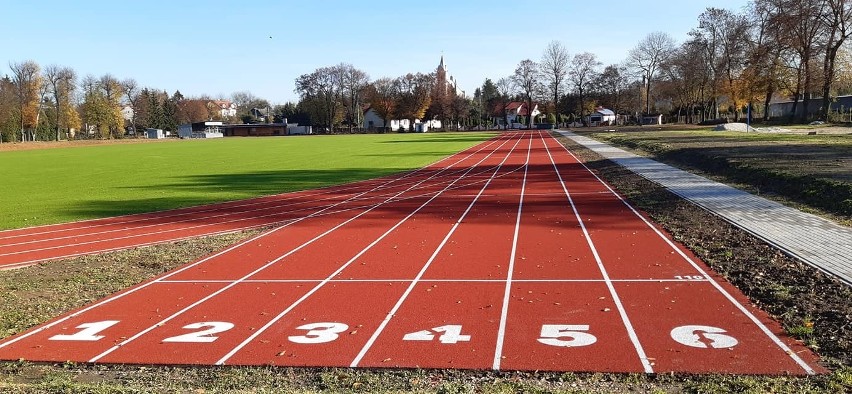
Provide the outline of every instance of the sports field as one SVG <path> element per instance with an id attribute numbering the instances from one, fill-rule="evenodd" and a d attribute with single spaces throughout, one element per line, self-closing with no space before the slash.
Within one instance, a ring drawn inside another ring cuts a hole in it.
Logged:
<path id="1" fill-rule="evenodd" d="M 0 229 L 6 229 L 184 207 L 320 187 L 378 177 L 423 166 L 489 138 L 493 133 L 433 133 L 429 134 L 386 134 L 300 137 L 230 138 L 211 140 L 181 140 L 134 144 L 122 144 L 16 151 L 0 151 L 0 166 L 5 174 L 0 189 L 0 200 L 6 208 L 0 218 Z"/>

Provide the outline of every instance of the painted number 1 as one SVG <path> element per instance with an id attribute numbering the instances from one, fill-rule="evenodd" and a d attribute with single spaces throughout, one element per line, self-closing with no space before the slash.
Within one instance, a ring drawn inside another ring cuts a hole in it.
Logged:
<path id="1" fill-rule="evenodd" d="M 61 334 L 50 337 L 49 340 L 60 341 L 97 341 L 105 337 L 101 335 L 95 335 L 120 322 L 119 321 L 108 320 L 110 321 L 104 321 L 81 324 L 75 327 L 82 330 L 74 334 Z"/>

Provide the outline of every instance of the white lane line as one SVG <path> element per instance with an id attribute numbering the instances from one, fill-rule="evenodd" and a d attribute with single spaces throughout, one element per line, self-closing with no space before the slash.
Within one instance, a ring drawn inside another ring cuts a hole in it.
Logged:
<path id="1" fill-rule="evenodd" d="M 528 137 L 529 141 L 527 153 L 524 165 L 524 173 L 522 181 L 516 220 L 513 237 L 507 276 L 502 304 L 500 321 L 497 335 L 494 358 L 493 357 L 492 369 L 499 371 L 503 354 L 503 349 L 505 337 L 513 274 L 516 258 L 517 247 L 525 193 L 526 189 L 526 181 L 528 173 L 530 155 L 533 137 L 531 132 Z"/>
<path id="2" fill-rule="evenodd" d="M 479 192 L 466 209 L 453 225 L 449 231 L 404 292 L 391 310 L 386 316 L 350 364 L 350 367 L 357 367 L 360 362 L 372 346 L 415 287 L 420 281 L 422 277 L 459 226 L 474 206 L 491 182 L 496 177 L 492 176 L 482 187 Z M 519 138 L 515 145 L 500 164 L 494 173 L 495 176 L 505 162 L 509 159 L 522 138 Z"/>
<path id="3" fill-rule="evenodd" d="M 286 228 L 298 221 L 293 221 L 285 225 L 246 240 L 200 260 L 194 263 L 189 264 L 179 269 L 154 280 L 144 283 L 134 288 L 125 291 L 77 311 L 71 314 L 4 342 L 0 343 L 0 349 L 34 335 L 101 306 L 146 288 L 154 284 L 159 280 L 163 280 L 191 269 L 210 260 L 235 250 Z M 362 193 L 366 194 L 373 190 L 377 190 L 384 185 L 391 184 L 409 174 L 401 174 L 396 178 L 392 178 L 382 184 Z M 475 152 L 464 158 L 457 160 L 453 165 L 457 164 L 474 154 Z M 342 202 L 334 205 L 341 205 Z M 420 171 L 419 169 L 413 172 Z"/>
<path id="4" fill-rule="evenodd" d="M 96 362 L 100 359 L 140 337 L 174 319 L 186 312 L 243 282 L 245 280 L 269 267 L 338 229 L 385 204 L 393 198 L 392 196 L 383 202 L 376 205 L 329 229 L 273 260 L 269 262 L 218 290 L 174 313 L 168 317 L 140 332 L 128 338 L 89 360 L 89 362 Z M 397 196 L 414 189 L 429 180 L 433 179 L 439 175 L 442 171 L 439 171 L 429 177 L 397 193 Z M 303 219 L 311 218 L 308 216 Z M 456 162 L 457 163 L 462 161 L 463 159 Z M 333 208 L 332 206 L 325 209 Z"/>
<path id="5" fill-rule="evenodd" d="M 566 185 L 552 156 L 544 138 L 542 138 L 548 156 L 565 194 L 570 204 L 576 218 L 579 223 L 587 243 L 591 250 L 605 283 L 618 310 L 626 330 L 646 373 L 653 373 L 653 367 L 644 350 L 617 292 L 599 255 L 596 247 L 574 202 L 573 198 Z"/>
<path id="6" fill-rule="evenodd" d="M 706 279 L 715 288 L 750 320 L 777 346 L 785 353 L 809 375 L 814 375 L 816 372 L 788 346 L 782 341 L 752 313 L 744 306 L 739 302 L 700 266 L 692 259 L 680 248 L 642 215 L 618 193 L 592 171 L 585 164 L 563 145 L 559 143 L 568 153 L 601 183 L 666 243 Z"/>
<path id="7" fill-rule="evenodd" d="M 607 282 L 603 279 L 513 279 L 512 283 L 602 283 Z M 616 283 L 666 283 L 697 282 L 705 282 L 707 279 L 611 279 L 610 281 Z M 506 279 L 419 279 L 423 283 L 505 283 Z M 327 281 L 331 283 L 368 283 L 411 282 L 415 279 L 390 278 L 385 279 L 334 279 Z M 245 283 L 315 283 L 324 281 L 324 279 L 249 279 L 242 282 Z M 186 280 L 162 280 L 156 282 L 163 284 L 176 283 L 199 284 L 209 283 L 213 284 L 220 283 L 231 283 L 233 280 L 195 280 L 190 279 Z"/>
<path id="8" fill-rule="evenodd" d="M 235 354 L 246 346 L 273 325 L 328 283 L 336 276 L 382 240 L 388 235 L 429 204 L 445 191 L 449 189 L 452 184 L 446 186 L 444 190 L 432 197 L 402 219 L 341 266 L 322 281 L 259 329 L 230 351 L 215 363 L 215 365 L 223 365 Z M 492 156 L 492 152 L 477 163 L 470 167 L 468 171 L 472 171 L 476 166 Z M 464 174 L 457 178 L 460 180 L 464 178 Z M 453 228 L 459 223 L 457 222 Z M 504 146 L 501 143 L 500 147 Z"/>

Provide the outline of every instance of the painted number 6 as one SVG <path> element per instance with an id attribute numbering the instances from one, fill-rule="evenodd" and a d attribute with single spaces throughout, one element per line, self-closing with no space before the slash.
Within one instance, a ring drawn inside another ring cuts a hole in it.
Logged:
<path id="1" fill-rule="evenodd" d="M 330 342 L 335 340 L 340 336 L 337 334 L 344 332 L 349 328 L 347 324 L 332 322 L 319 322 L 303 325 L 296 328 L 300 330 L 308 330 L 307 334 L 300 336 L 289 336 L 288 339 L 292 342 L 302 344 L 314 344 Z"/>
<path id="2" fill-rule="evenodd" d="M 562 325 L 544 324 L 541 330 L 541 337 L 536 340 L 541 343 L 552 346 L 565 347 L 572 347 L 587 346 L 595 343 L 598 340 L 595 336 L 585 331 L 589 330 L 589 325 Z"/>

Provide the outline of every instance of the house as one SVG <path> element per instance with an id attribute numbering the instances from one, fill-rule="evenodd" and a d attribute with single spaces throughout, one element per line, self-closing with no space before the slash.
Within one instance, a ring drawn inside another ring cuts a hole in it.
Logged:
<path id="1" fill-rule="evenodd" d="M 221 130 L 222 122 L 216 121 L 208 121 L 204 122 L 197 122 L 179 125 L 178 136 L 181 138 L 220 138 L 224 136 Z"/>
<path id="2" fill-rule="evenodd" d="M 616 120 L 616 114 L 611 110 L 598 106 L 595 111 L 588 116 L 588 122 L 589 126 L 602 126 L 611 125 L 615 124 Z"/>
<path id="3" fill-rule="evenodd" d="M 508 120 L 509 127 L 514 128 L 519 128 L 529 123 L 530 112 L 534 118 L 542 113 L 539 109 L 539 105 L 533 102 L 532 111 L 528 110 L 527 102 L 515 101 L 508 103 L 505 107 L 505 116 L 501 117 L 495 116 L 493 120 L 496 125 L 505 126 L 504 121 Z M 498 108 L 493 112 L 496 114 L 502 113 L 504 108 L 502 104 L 498 104 Z M 519 121 L 521 116 L 525 117 L 523 124 Z"/>
<path id="4" fill-rule="evenodd" d="M 374 109 L 368 106 L 364 111 L 363 127 L 369 130 L 373 130 L 386 128 L 391 131 L 398 131 L 401 129 L 405 131 L 411 130 L 411 120 L 407 119 L 392 119 L 387 122 L 387 125 Z M 423 121 L 419 119 L 414 119 L 414 130 L 420 132 L 426 132 L 431 129 L 440 129 L 443 123 L 439 120 L 431 120 Z"/>
<path id="5" fill-rule="evenodd" d="M 221 118 L 227 118 L 236 116 L 237 112 L 237 106 L 232 102 L 228 100 L 213 100 L 208 102 L 208 105 L 214 109 L 218 113 Z"/>

